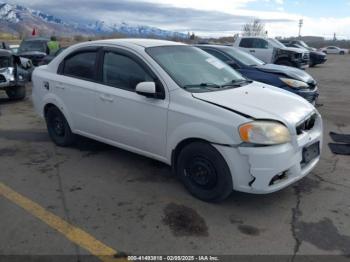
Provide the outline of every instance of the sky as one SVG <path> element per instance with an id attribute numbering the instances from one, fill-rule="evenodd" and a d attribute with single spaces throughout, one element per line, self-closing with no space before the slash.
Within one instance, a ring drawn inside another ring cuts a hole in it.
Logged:
<path id="1" fill-rule="evenodd" d="M 8 0 L 10 2 L 41 10 L 48 13 L 70 21 L 79 22 L 89 22 L 97 20 L 102 20 L 108 23 L 126 22 L 132 24 L 139 24 L 159 27 L 159 28 L 184 32 L 193 32 L 203 37 L 212 36 L 231 36 L 242 29 L 242 25 L 250 21 L 254 18 L 259 18 L 265 23 L 266 29 L 271 37 L 282 36 L 297 36 L 299 19 L 303 19 L 304 23 L 302 30 L 302 35 L 313 35 L 331 38 L 335 32 L 338 38 L 350 39 L 350 0 L 334 0 L 330 1 L 304 0 L 74 0 Z"/>

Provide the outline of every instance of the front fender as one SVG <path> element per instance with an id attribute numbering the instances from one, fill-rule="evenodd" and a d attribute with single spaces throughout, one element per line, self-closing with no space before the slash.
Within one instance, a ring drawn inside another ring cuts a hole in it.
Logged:
<path id="1" fill-rule="evenodd" d="M 223 130 L 211 125 L 199 122 L 190 122 L 179 126 L 168 134 L 167 151 L 167 159 L 171 162 L 172 151 L 183 141 L 189 139 L 199 139 L 207 141 L 214 144 L 227 145 L 236 145 L 240 143 L 240 141 L 235 141 L 234 134 L 234 130 L 230 133 L 226 132 Z"/>

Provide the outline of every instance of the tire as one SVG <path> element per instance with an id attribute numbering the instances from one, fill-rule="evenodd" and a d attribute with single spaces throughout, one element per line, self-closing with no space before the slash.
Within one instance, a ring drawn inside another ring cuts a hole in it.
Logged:
<path id="1" fill-rule="evenodd" d="M 46 118 L 47 129 L 50 137 L 56 145 L 63 147 L 66 147 L 72 145 L 75 141 L 75 136 L 72 132 L 66 119 L 59 109 L 57 107 L 53 106 L 47 110 L 45 120 Z"/>
<path id="2" fill-rule="evenodd" d="M 316 65 L 316 63 L 312 60 L 310 60 L 309 66 L 311 67 L 315 67 Z"/>
<path id="3" fill-rule="evenodd" d="M 207 202 L 219 202 L 227 198 L 233 191 L 233 185 L 231 173 L 226 162 L 222 156 L 213 146 L 208 143 L 202 142 L 193 142 L 182 149 L 177 159 L 176 166 L 177 174 L 189 192 L 197 198 Z"/>
<path id="4" fill-rule="evenodd" d="M 345 55 L 345 53 L 346 52 L 342 51 L 338 54 L 343 55 Z"/>
<path id="5" fill-rule="evenodd" d="M 286 59 L 282 59 L 275 62 L 277 63 L 274 64 L 288 66 L 292 67 L 294 66 L 293 63 Z"/>
<path id="6" fill-rule="evenodd" d="M 26 90 L 25 86 L 17 86 L 13 87 L 10 87 L 6 89 L 6 93 L 10 100 L 21 100 L 25 98 L 26 96 Z"/>

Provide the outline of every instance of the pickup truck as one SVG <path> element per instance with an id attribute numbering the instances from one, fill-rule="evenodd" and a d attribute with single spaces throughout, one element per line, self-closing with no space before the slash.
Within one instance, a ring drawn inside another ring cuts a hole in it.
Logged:
<path id="1" fill-rule="evenodd" d="M 281 65 L 290 66 L 303 69 L 307 68 L 309 65 L 310 56 L 309 51 L 304 49 L 287 47 L 277 40 L 272 38 L 260 37 L 256 36 L 254 37 L 246 36 L 241 37 L 237 37 L 232 45 L 242 50 L 251 54 L 266 63 L 271 63 Z"/>

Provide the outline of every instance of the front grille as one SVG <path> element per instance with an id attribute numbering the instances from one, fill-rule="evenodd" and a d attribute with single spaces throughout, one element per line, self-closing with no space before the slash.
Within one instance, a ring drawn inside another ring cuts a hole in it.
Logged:
<path id="1" fill-rule="evenodd" d="M 0 75 L 0 83 L 5 82 L 6 82 L 6 78 L 2 75 Z"/>
<path id="2" fill-rule="evenodd" d="M 309 54 L 305 53 L 303 55 L 303 60 L 309 60 Z"/>
<path id="3" fill-rule="evenodd" d="M 312 90 L 316 89 L 317 85 L 317 82 L 315 81 L 310 82 L 308 83 L 310 90 Z"/>
<path id="4" fill-rule="evenodd" d="M 318 115 L 314 114 L 312 116 L 300 124 L 296 127 L 296 131 L 297 135 L 301 135 L 304 132 L 311 130 L 315 125 L 316 120 Z"/>

